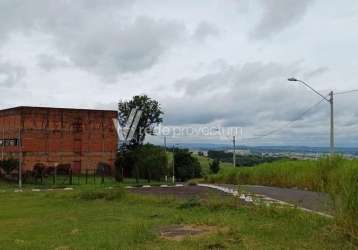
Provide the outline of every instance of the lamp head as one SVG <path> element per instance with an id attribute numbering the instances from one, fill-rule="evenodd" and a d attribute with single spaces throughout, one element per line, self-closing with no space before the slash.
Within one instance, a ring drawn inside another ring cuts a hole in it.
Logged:
<path id="1" fill-rule="evenodd" d="M 299 80 L 293 77 L 290 78 L 288 78 L 288 81 L 297 81 Z"/>

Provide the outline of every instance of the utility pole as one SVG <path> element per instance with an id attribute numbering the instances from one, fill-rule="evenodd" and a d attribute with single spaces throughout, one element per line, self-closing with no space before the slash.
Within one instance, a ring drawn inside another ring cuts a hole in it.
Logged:
<path id="1" fill-rule="evenodd" d="M 330 122 L 330 153 L 332 157 L 335 153 L 335 146 L 334 129 L 334 94 L 332 90 L 329 95 L 330 95 L 330 99 L 329 100 L 331 113 Z"/>
<path id="2" fill-rule="evenodd" d="M 236 145 L 236 139 L 234 135 L 233 138 L 233 164 L 235 168 L 236 166 L 236 147 L 235 149 Z"/>
<path id="3" fill-rule="evenodd" d="M 164 136 L 164 144 L 165 154 L 167 150 L 167 145 L 166 136 Z"/>

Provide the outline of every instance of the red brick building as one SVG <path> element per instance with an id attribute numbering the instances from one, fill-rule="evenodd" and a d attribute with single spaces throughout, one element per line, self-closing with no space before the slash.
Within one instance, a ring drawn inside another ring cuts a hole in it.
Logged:
<path id="1" fill-rule="evenodd" d="M 35 107 L 16 107 L 11 109 L 0 110 L 0 141 L 1 159 L 6 159 L 10 157 L 16 158 L 21 157 L 23 171 L 32 170 L 34 165 L 39 163 L 51 167 L 63 164 L 70 164 L 74 171 L 83 171 L 86 169 L 95 169 L 99 163 L 104 163 L 109 164 L 112 168 L 114 162 L 117 149 L 117 137 L 112 119 L 117 117 L 117 111 L 77 109 Z"/>

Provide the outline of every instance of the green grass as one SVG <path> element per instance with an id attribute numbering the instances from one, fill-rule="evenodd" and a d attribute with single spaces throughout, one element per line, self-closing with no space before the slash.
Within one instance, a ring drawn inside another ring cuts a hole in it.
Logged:
<path id="1" fill-rule="evenodd" d="M 332 221 L 318 216 L 291 209 L 282 209 L 238 206 L 233 198 L 221 198 L 213 197 L 206 201 L 186 201 L 162 198 L 143 197 L 124 193 L 119 191 L 119 195 L 110 193 L 118 191 L 110 190 L 105 191 L 97 188 L 84 191 L 41 193 L 0 193 L 0 249 L 146 249 L 292 249 L 353 249 L 350 244 L 342 235 L 335 233 L 335 226 Z M 181 242 L 164 240 L 159 237 L 159 230 L 163 225 L 186 224 L 209 225 L 218 227 L 219 233 L 203 238 L 188 238 Z"/>
<path id="2" fill-rule="evenodd" d="M 316 161 L 312 160 L 296 161 L 290 161 L 288 160 L 262 164 L 255 167 L 250 167 L 222 168 L 217 175 L 211 175 L 206 179 L 211 182 L 238 184 L 247 184 L 262 185 L 291 188 L 294 187 L 314 191 L 327 191 L 330 185 L 335 184 L 349 172 L 351 174 L 358 172 L 358 160 L 347 160 L 337 157 L 331 161 L 329 158 Z"/>
<path id="3" fill-rule="evenodd" d="M 346 233 L 354 238 L 358 238 L 358 160 L 346 160 L 340 157 L 331 158 L 325 158 L 318 161 L 309 160 L 303 161 L 282 161 L 262 164 L 255 167 L 244 167 L 227 169 L 223 169 L 216 175 L 212 175 L 206 178 L 207 181 L 217 183 L 246 184 L 261 185 L 290 188 L 295 187 L 306 190 L 326 192 L 330 194 L 334 202 L 336 214 L 337 222 Z"/>
<path id="4" fill-rule="evenodd" d="M 212 161 L 213 160 L 209 158 L 204 156 L 194 155 L 199 161 L 202 168 L 202 175 L 205 176 L 209 175 L 211 173 L 210 168 L 210 166 L 209 166 Z M 220 162 L 220 168 L 224 171 L 226 171 L 234 167 L 233 166 L 231 163 L 224 162 Z"/>

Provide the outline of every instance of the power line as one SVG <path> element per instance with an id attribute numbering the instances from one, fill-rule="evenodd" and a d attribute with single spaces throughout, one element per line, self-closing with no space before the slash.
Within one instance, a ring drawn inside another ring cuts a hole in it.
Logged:
<path id="1" fill-rule="evenodd" d="M 323 98 L 318 102 L 311 106 L 306 110 L 300 114 L 292 121 L 283 126 L 269 132 L 265 134 L 254 137 L 248 138 L 242 138 L 242 140 L 251 140 L 260 139 L 271 135 L 281 131 L 282 130 L 286 128 L 291 126 L 294 123 L 300 119 L 309 112 L 320 104 L 325 100 L 326 100 L 327 95 L 325 98 Z"/>
<path id="2" fill-rule="evenodd" d="M 358 89 L 353 89 L 355 90 L 351 90 L 340 92 L 334 93 L 334 95 L 338 95 L 347 94 L 355 92 L 358 92 Z"/>

